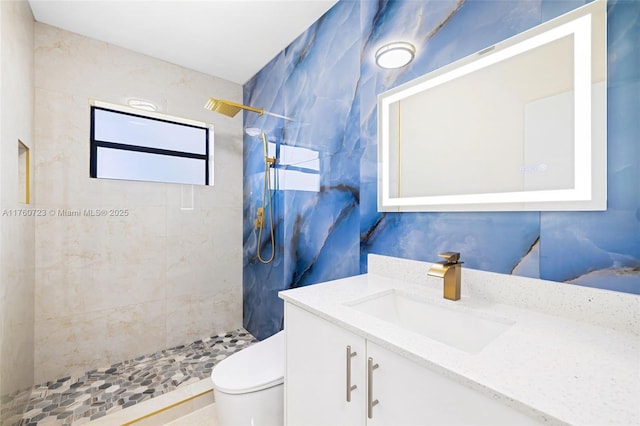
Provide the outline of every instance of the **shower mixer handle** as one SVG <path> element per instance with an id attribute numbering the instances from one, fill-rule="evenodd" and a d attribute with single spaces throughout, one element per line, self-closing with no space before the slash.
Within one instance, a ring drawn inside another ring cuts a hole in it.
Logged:
<path id="1" fill-rule="evenodd" d="M 257 217 L 255 221 L 254 222 L 254 226 L 256 229 L 260 229 L 263 227 L 264 219 L 264 209 L 262 208 L 258 208 L 257 213 Z"/>

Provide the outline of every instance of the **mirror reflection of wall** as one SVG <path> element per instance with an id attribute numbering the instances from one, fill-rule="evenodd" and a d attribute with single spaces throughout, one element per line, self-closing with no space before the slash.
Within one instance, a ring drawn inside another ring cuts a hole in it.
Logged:
<path id="1" fill-rule="evenodd" d="M 554 103 L 554 124 L 560 124 L 564 130 L 556 134 L 555 129 L 542 130 L 550 123 L 545 118 L 545 107 L 539 101 L 570 92 L 573 86 L 572 37 L 566 37 L 549 45 L 535 49 L 399 101 L 402 139 L 408 141 L 402 145 L 400 166 L 402 183 L 400 196 L 416 196 L 521 191 L 525 189 L 525 174 L 523 168 L 531 174 L 534 163 L 524 155 L 526 151 L 545 153 L 557 159 L 558 167 L 570 170 L 568 179 L 562 183 L 546 182 L 541 189 L 571 188 L 573 184 L 573 106 L 570 98 L 563 97 L 570 102 Z M 564 147 L 561 156 L 553 150 L 527 150 L 526 146 L 535 143 L 551 146 L 560 145 Z M 469 178 L 481 173 L 482 178 Z M 538 131 L 526 132 L 534 126 Z M 526 78 L 533 74 L 540 78 Z"/>

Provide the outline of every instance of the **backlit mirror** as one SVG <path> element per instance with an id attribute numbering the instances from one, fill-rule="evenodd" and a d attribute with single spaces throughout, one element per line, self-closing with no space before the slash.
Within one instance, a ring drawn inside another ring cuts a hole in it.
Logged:
<path id="1" fill-rule="evenodd" d="M 585 6 L 384 93 L 378 96 L 378 136 L 379 148 L 378 207 L 380 211 L 585 210 L 606 210 L 606 5 L 604 0 L 597 0 Z"/>

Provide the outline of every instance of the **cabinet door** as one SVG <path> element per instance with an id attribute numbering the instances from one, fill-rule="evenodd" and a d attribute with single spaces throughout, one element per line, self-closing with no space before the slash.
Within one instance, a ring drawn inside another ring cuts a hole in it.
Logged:
<path id="1" fill-rule="evenodd" d="M 379 402 L 372 408 L 372 418 L 368 419 L 368 426 L 455 425 L 534 425 L 539 423 L 515 410 L 480 393 L 415 363 L 375 344 L 367 341 L 367 356 L 373 359 L 373 365 L 378 365 L 371 373 L 372 399 Z"/>
<path id="2" fill-rule="evenodd" d="M 285 424 L 293 426 L 316 425 L 365 426 L 364 404 L 366 387 L 365 380 L 365 340 L 331 323 L 288 303 L 285 306 L 286 355 L 285 381 Z M 355 387 L 351 392 L 347 402 L 347 387 L 350 382 Z M 348 346 L 352 355 L 348 359 Z"/>

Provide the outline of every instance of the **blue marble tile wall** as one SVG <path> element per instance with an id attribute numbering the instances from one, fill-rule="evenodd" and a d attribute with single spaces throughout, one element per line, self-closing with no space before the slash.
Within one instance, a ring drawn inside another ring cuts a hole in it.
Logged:
<path id="1" fill-rule="evenodd" d="M 377 212 L 377 98 L 378 94 L 580 6 L 586 1 L 532 0 L 504 1 L 474 0 L 449 0 L 357 1 L 341 0 L 244 86 L 244 103 L 265 108 L 270 114 L 245 113 L 244 166 L 244 327 L 261 340 L 282 328 L 283 306 L 276 292 L 366 272 L 368 252 L 433 262 L 441 251 L 460 251 L 470 268 L 531 277 L 640 294 L 640 107 L 640 1 L 622 0 L 608 2 L 608 210 L 603 212 L 529 212 L 381 213 Z M 276 189 L 270 194 L 274 209 L 275 260 L 265 265 L 255 257 L 259 243 L 264 258 L 270 256 L 269 231 L 264 231 L 260 242 L 254 224 L 257 210 L 262 204 L 264 159 L 259 131 L 265 131 L 272 151 L 278 155 Z M 374 63 L 373 54 L 382 43 L 394 40 L 411 41 L 419 48 L 415 59 L 408 67 L 393 71 L 379 69 Z M 304 154 L 291 157 L 292 148 Z"/>

